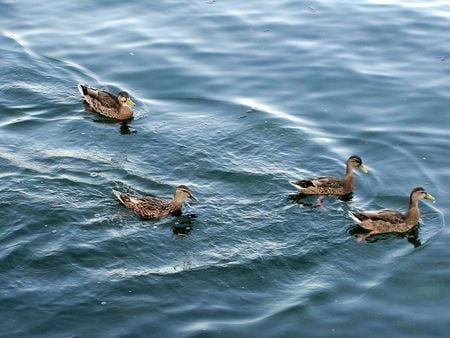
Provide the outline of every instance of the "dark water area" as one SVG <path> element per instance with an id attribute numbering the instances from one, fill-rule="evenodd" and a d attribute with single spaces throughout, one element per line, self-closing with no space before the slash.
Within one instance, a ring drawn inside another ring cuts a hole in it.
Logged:
<path id="1" fill-rule="evenodd" d="M 0 42 L 0 219 L 0 337 L 446 337 L 450 329 L 450 232 L 445 222 L 450 212 L 449 196 L 450 6 L 447 1 L 261 1 L 209 0 L 54 2 L 14 1 L 1 1 Z M 411 188 L 422 185 L 437 201 L 420 201 L 421 225 L 406 235 L 385 234 L 357 242 L 348 210 L 388 208 L 406 209 Z M 170 198 L 178 184 L 188 184 L 201 203 L 185 206 L 183 216 L 145 222 L 117 202 L 111 188 Z M 356 189 L 349 199 L 326 197 L 318 208 L 314 197 L 300 198 L 288 180 L 317 175 L 343 175 L 347 157 L 360 154 L 370 173 L 355 173 Z M 76 87 L 79 82 L 116 92 L 127 90 L 137 104 L 135 118 L 125 125 L 88 111 Z"/>

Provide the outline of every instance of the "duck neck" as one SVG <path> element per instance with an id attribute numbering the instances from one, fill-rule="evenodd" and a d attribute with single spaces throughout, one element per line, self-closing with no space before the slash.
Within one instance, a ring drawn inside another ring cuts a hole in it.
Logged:
<path id="1" fill-rule="evenodd" d="M 410 200 L 408 209 L 406 213 L 405 214 L 406 223 L 411 225 L 415 225 L 419 222 L 420 214 L 418 203 L 418 200 L 411 197 L 410 196 Z"/>
<path id="2" fill-rule="evenodd" d="M 344 178 L 345 189 L 350 192 L 353 191 L 354 186 L 353 169 L 350 165 L 349 166 L 347 163 L 346 174 Z"/>
<path id="3" fill-rule="evenodd" d="M 176 210 L 181 210 L 184 198 L 182 194 L 179 194 L 175 193 L 173 198 L 171 202 L 171 203 Z"/>

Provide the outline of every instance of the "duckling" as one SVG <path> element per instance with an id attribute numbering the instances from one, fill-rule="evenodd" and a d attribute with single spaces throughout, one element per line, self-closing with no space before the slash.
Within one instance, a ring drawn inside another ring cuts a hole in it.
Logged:
<path id="1" fill-rule="evenodd" d="M 170 215 L 177 215 L 181 214 L 182 208 L 182 204 L 185 198 L 190 198 L 193 202 L 197 202 L 197 200 L 193 195 L 190 189 L 184 185 L 179 185 L 176 189 L 173 199 L 169 201 L 155 197 L 130 195 L 130 194 L 117 191 L 113 189 L 114 195 L 118 198 L 120 202 L 140 216 L 143 219 L 155 219 L 164 217 Z"/>
<path id="2" fill-rule="evenodd" d="M 404 213 L 395 210 L 385 209 L 370 211 L 363 211 L 359 212 L 353 211 L 349 211 L 349 215 L 360 227 L 371 231 L 367 234 L 359 237 L 358 240 L 363 240 L 375 234 L 392 232 L 399 233 L 407 232 L 419 223 L 420 213 L 418 203 L 419 199 L 427 199 L 434 200 L 433 196 L 426 192 L 424 188 L 420 187 L 416 187 L 411 191 L 408 210 Z"/>
<path id="3" fill-rule="evenodd" d="M 346 165 L 346 176 L 342 179 L 334 177 L 325 177 L 325 176 L 299 180 L 290 181 L 290 184 L 297 188 L 300 193 L 310 195 L 333 195 L 344 196 L 353 192 L 354 184 L 353 169 L 357 168 L 364 173 L 368 173 L 368 171 L 364 165 L 361 158 L 357 155 L 353 155 L 348 158 Z"/>
<path id="4" fill-rule="evenodd" d="M 131 107 L 135 105 L 133 101 L 130 98 L 128 93 L 124 91 L 119 92 L 117 96 L 108 92 L 84 85 L 79 84 L 78 89 L 91 109 L 101 114 L 101 115 L 119 120 L 129 120 L 134 116 Z"/>

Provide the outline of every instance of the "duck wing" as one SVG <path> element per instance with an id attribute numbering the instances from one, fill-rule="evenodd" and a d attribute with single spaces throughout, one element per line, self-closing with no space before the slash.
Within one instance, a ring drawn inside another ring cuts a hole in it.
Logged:
<path id="1" fill-rule="evenodd" d="M 307 189 L 308 188 L 339 188 L 343 186 L 344 184 L 343 180 L 339 179 L 335 177 L 327 176 L 320 176 L 322 177 L 317 177 L 299 180 L 291 181 L 290 183 L 295 186 L 299 188 Z"/>
<path id="2" fill-rule="evenodd" d="M 124 193 L 113 190 L 113 192 L 119 200 L 120 202 L 143 218 L 148 219 L 159 218 L 168 215 L 171 211 L 171 203 L 156 197 L 142 196 L 137 196 L 126 193 Z"/>
<path id="3" fill-rule="evenodd" d="M 110 93 L 106 91 L 97 89 L 86 85 L 79 85 L 79 89 L 81 93 L 89 104 L 92 102 L 96 102 L 106 108 L 119 108 L 119 103 L 116 95 Z"/>
<path id="4" fill-rule="evenodd" d="M 337 195 L 345 195 L 352 191 L 347 191 L 344 180 L 329 176 L 323 176 L 307 179 L 305 179 L 294 181 L 289 182 L 300 191 L 300 193 L 306 194 Z"/>
<path id="5" fill-rule="evenodd" d="M 386 222 L 394 224 L 401 223 L 405 222 L 405 216 L 400 212 L 396 210 L 386 209 L 382 209 L 378 210 L 373 210 L 357 212 L 358 211 L 353 211 L 349 212 L 350 217 L 352 217 L 358 223 L 369 220 L 373 221 L 377 221 Z"/>
<path id="6" fill-rule="evenodd" d="M 80 92 L 83 96 L 85 100 L 91 108 L 95 111 L 105 116 L 113 118 L 119 118 L 120 109 L 120 105 L 116 96 L 108 92 L 83 85 L 78 86 Z"/>
<path id="7" fill-rule="evenodd" d="M 312 182 L 316 187 L 321 187 L 338 188 L 343 186 L 344 185 L 344 181 L 335 177 L 327 176 L 323 176 L 319 177 L 313 178 L 308 181 Z"/>

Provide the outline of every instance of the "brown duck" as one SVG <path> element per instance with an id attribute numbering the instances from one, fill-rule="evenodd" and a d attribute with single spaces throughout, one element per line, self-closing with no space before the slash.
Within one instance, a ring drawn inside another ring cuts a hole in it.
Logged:
<path id="1" fill-rule="evenodd" d="M 89 108 L 101 114 L 101 115 L 119 120 L 129 120 L 134 116 L 131 107 L 135 105 L 134 103 L 130 98 L 128 93 L 123 91 L 116 96 L 108 92 L 84 85 L 79 84 L 78 88 L 81 94 L 89 106 Z"/>
<path id="2" fill-rule="evenodd" d="M 371 231 L 367 234 L 358 238 L 362 240 L 366 238 L 376 234 L 393 232 L 398 233 L 403 233 L 408 231 L 419 223 L 420 215 L 419 207 L 418 203 L 420 199 L 427 199 L 434 200 L 433 196 L 426 192 L 424 188 L 420 187 L 416 187 L 411 191 L 408 210 L 404 213 L 395 210 L 385 209 L 370 211 L 363 211 L 359 212 L 355 211 L 349 211 L 349 215 L 360 227 Z"/>
<path id="3" fill-rule="evenodd" d="M 113 190 L 113 192 L 120 202 L 140 216 L 143 219 L 156 219 L 171 215 L 177 215 L 181 213 L 183 201 L 188 198 L 195 202 L 197 201 L 188 187 L 184 185 L 179 185 L 176 190 L 172 200 L 164 200 L 156 197 L 142 196 L 138 196 Z"/>
<path id="4" fill-rule="evenodd" d="M 353 168 L 357 168 L 366 174 L 368 171 L 364 165 L 361 158 L 357 155 L 353 155 L 348 158 L 346 165 L 346 176 L 342 179 L 334 177 L 325 176 L 299 180 L 290 181 L 290 184 L 297 188 L 300 193 L 310 195 L 338 195 L 342 196 L 350 194 L 354 188 Z"/>

